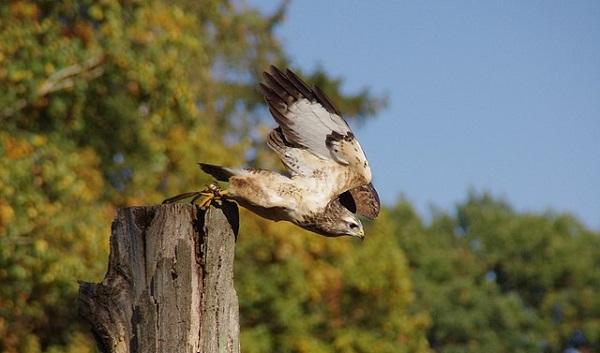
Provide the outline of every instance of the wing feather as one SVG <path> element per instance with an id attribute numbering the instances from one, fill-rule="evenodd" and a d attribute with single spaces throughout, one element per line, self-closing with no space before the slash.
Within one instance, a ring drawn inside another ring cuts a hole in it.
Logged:
<path id="1" fill-rule="evenodd" d="M 303 148 L 296 148 L 290 145 L 285 139 L 279 127 L 271 131 L 267 139 L 267 144 L 279 157 L 291 176 L 309 176 L 314 174 L 315 170 L 326 167 L 328 163 Z"/>
<path id="2" fill-rule="evenodd" d="M 372 183 L 371 183 L 348 190 L 353 199 L 356 206 L 356 213 L 357 213 L 371 219 L 377 218 L 380 210 L 380 200 L 377 192 Z"/>
<path id="3" fill-rule="evenodd" d="M 340 115 L 335 114 L 336 110 L 328 99 L 324 98 L 324 93 L 313 90 L 289 69 L 284 73 L 272 65 L 270 72 L 263 72 L 264 81 L 260 86 L 266 101 L 275 119 L 282 128 L 282 132 L 288 141 L 307 148 L 312 152 L 323 158 L 331 158 L 331 153 L 325 142 L 328 135 L 334 132 L 345 136 L 351 130 Z"/>
<path id="4" fill-rule="evenodd" d="M 271 65 L 270 71 L 263 72 L 264 82 L 260 82 L 260 87 L 271 113 L 280 126 L 271 132 L 267 141 L 268 146 L 276 152 L 292 176 L 296 175 L 309 176 L 320 171 L 326 171 L 333 180 L 341 175 L 346 177 L 343 181 L 334 187 L 333 193 L 340 196 L 340 201 L 353 211 L 369 218 L 375 218 L 379 212 L 380 204 L 378 195 L 371 182 L 371 172 L 365 155 L 349 126 L 334 105 L 318 87 L 312 88 L 289 69 L 284 72 Z"/>
<path id="5" fill-rule="evenodd" d="M 286 69 L 286 75 L 289 80 L 292 84 L 302 95 L 302 96 L 311 101 L 315 101 L 316 98 L 312 89 L 301 79 L 292 71 L 290 69 Z M 282 75 L 281 71 L 279 75 Z"/>

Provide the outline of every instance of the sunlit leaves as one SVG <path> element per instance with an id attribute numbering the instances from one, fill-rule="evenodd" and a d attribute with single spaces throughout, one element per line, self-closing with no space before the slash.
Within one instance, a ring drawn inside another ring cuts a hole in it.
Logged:
<path id="1" fill-rule="evenodd" d="M 92 346 L 76 318 L 77 279 L 99 280 L 106 266 L 109 228 L 115 207 L 155 203 L 172 194 L 197 189 L 210 180 L 195 167 L 198 161 L 235 165 L 248 164 L 247 153 L 257 132 L 265 130 L 263 123 L 267 113 L 255 88 L 261 72 L 270 64 L 286 62 L 273 28 L 283 19 L 283 7 L 273 15 L 265 15 L 236 1 L 146 1 L 92 0 L 41 1 L 11 0 L 0 4 L 0 182 L 0 350 L 7 352 L 36 352 L 83 351 Z M 298 237 L 294 244 L 284 240 L 262 244 L 264 248 L 247 247 L 238 258 L 265 257 L 278 262 L 291 258 L 289 265 L 271 267 L 269 286 L 257 288 L 248 282 L 248 299 L 242 298 L 243 315 L 258 320 L 270 312 L 285 322 L 298 322 L 285 335 L 303 350 L 328 346 L 305 335 L 324 316 L 300 320 L 307 312 L 302 303 L 321 301 L 330 280 L 340 281 L 340 271 L 326 261 L 318 265 L 322 272 L 308 271 L 318 256 L 302 255 L 303 241 Z M 272 306 L 260 304 L 288 288 L 290 276 L 314 276 L 314 288 L 295 281 L 292 290 L 298 301 L 280 302 Z M 248 350 L 274 349 L 272 332 L 245 327 L 249 335 L 245 342 Z M 285 229 L 278 225 L 265 231 L 266 240 Z M 273 166 L 273 157 L 266 157 L 267 166 Z M 259 239 L 264 230 L 256 230 Z"/>
<path id="2" fill-rule="evenodd" d="M 10 352 L 15 348 L 11 343 L 34 347 L 40 344 L 40 338 L 27 333 L 44 329 L 48 331 L 44 344 L 64 344 L 64 335 L 68 335 L 76 318 L 75 311 L 61 307 L 66 301 L 75 301 L 76 294 L 75 278 L 90 279 L 101 274 L 104 267 L 99 256 L 106 253 L 107 243 L 104 235 L 108 230 L 111 214 L 109 204 L 97 202 L 104 184 L 101 175 L 97 170 L 99 161 L 96 155 L 89 149 L 77 150 L 74 145 L 58 136 L 42 136 L 34 134 L 9 135 L 3 132 L 0 137 L 0 192 L 3 196 L 0 202 L 0 316 L 5 325 L 0 324 L 0 335 L 3 339 L 4 349 Z"/>
<path id="3" fill-rule="evenodd" d="M 471 194 L 467 201 L 458 206 L 456 215 L 439 213 L 435 215 L 430 226 L 423 226 L 408 204 L 401 202 L 394 211 L 398 240 L 405 250 L 412 268 L 412 275 L 417 293 L 417 305 L 430 313 L 432 324 L 428 331 L 428 337 L 432 347 L 441 352 L 464 352 L 499 351 L 522 352 L 540 351 L 559 352 L 563 350 L 573 333 L 580 329 L 590 342 L 590 347 L 597 347 L 599 324 L 597 315 L 600 305 L 589 293 L 597 290 L 600 283 L 597 271 L 589 271 L 599 264 L 600 235 L 588 231 L 574 219 L 567 215 L 517 213 L 506 202 L 494 198 L 487 194 Z"/>
<path id="4" fill-rule="evenodd" d="M 396 243 L 386 215 L 367 231 L 370 237 L 362 243 L 348 238 L 327 239 L 310 234 L 290 225 L 271 223 L 248 215 L 244 218 L 242 235 L 238 241 L 236 272 L 236 279 L 242 307 L 242 342 L 249 347 L 276 347 L 276 352 L 428 352 L 423 331 L 429 324 L 428 314 L 414 310 L 414 294 L 403 252 Z"/>

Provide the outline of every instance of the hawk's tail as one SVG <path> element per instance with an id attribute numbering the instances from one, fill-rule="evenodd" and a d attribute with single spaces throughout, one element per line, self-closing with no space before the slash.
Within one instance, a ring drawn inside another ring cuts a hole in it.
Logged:
<path id="1" fill-rule="evenodd" d="M 237 174 L 236 169 L 232 168 L 228 168 L 220 166 L 203 163 L 198 163 L 200 167 L 205 173 L 209 174 L 219 181 L 223 181 L 225 182 L 229 180 L 229 178 Z"/>

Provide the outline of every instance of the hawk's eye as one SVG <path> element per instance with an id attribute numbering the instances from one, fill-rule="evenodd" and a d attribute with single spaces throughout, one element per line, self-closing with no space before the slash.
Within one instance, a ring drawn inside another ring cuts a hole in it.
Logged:
<path id="1" fill-rule="evenodd" d="M 352 229 L 356 229 L 360 227 L 355 223 L 350 223 L 350 228 Z"/>

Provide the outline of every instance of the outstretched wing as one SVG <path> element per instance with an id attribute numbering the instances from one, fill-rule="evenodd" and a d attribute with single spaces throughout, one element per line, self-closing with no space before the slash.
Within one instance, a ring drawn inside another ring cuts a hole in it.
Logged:
<path id="1" fill-rule="evenodd" d="M 334 170 L 344 174 L 343 182 L 336 186 L 335 194 L 338 195 L 348 191 L 356 212 L 370 218 L 375 218 L 379 211 L 379 198 L 371 183 L 371 172 L 365 154 L 350 128 L 336 108 L 318 87 L 311 88 L 289 69 L 284 73 L 272 65 L 270 71 L 264 73 L 265 82 L 260 85 L 271 113 L 280 126 L 271 132 L 267 143 L 279 156 L 292 175 L 303 175 L 307 176 L 320 171 L 330 173 Z"/>
<path id="2" fill-rule="evenodd" d="M 275 67 L 271 66 L 270 72 L 263 72 L 264 80 L 260 85 L 266 101 L 273 116 L 282 129 L 285 139 L 294 146 L 306 148 L 323 158 L 331 159 L 333 151 L 328 147 L 326 142 L 329 135 L 337 141 L 347 136 L 349 140 L 353 136 L 347 123 L 336 113 L 326 109 L 324 106 L 333 107 L 326 98 L 320 99 L 323 95 L 318 91 L 311 88 L 288 69 L 285 74 Z"/>

